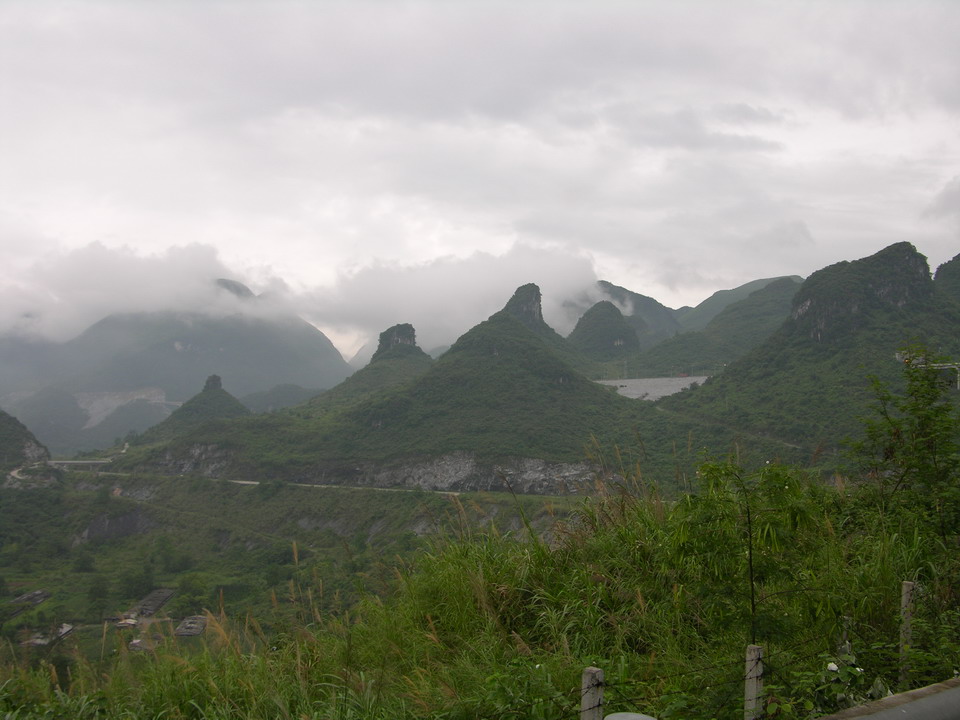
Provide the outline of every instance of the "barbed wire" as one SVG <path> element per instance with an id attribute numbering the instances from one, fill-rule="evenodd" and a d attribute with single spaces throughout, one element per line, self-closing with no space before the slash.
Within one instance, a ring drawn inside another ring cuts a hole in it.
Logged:
<path id="1" fill-rule="evenodd" d="M 800 650 L 823 640 L 822 635 L 813 635 L 797 643 L 778 649 L 758 658 L 748 669 L 744 659 L 738 658 L 696 667 L 678 672 L 633 680 L 622 680 L 614 682 L 603 680 L 586 687 L 576 688 L 565 692 L 558 691 L 513 706 L 513 712 L 518 713 L 546 702 L 565 712 L 572 712 L 572 706 L 576 705 L 579 712 L 594 710 L 611 704 L 606 697 L 593 706 L 581 707 L 584 697 L 598 687 L 605 691 L 612 691 L 617 697 L 616 702 L 638 708 L 643 704 L 648 705 L 654 700 L 690 694 L 690 688 L 663 691 L 655 688 L 684 677 L 718 671 L 730 671 L 734 668 L 738 668 L 737 672 L 727 679 L 716 678 L 710 681 L 709 688 L 742 687 L 750 675 L 762 666 L 762 677 L 767 678 L 781 671 L 776 663 L 771 664 L 770 659 L 791 653 L 795 654 Z M 822 647 L 812 652 L 804 653 L 795 657 L 795 662 L 802 662 L 828 654 Z M 736 688 L 716 706 L 713 714 L 729 704 L 737 693 Z M 638 687 L 646 687 L 647 693 L 633 694 L 627 691 Z"/>

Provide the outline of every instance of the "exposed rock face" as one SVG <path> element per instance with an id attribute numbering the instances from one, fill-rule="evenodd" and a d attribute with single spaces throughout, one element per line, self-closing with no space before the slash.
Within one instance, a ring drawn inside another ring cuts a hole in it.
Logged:
<path id="1" fill-rule="evenodd" d="M 14 470 L 22 466 L 32 465 L 49 459 L 49 452 L 21 422 L 7 413 L 0 410 L 0 470 L 7 471 Z"/>
<path id="2" fill-rule="evenodd" d="M 532 329 L 537 330 L 544 324 L 541 301 L 541 291 L 536 284 L 531 283 L 519 287 L 503 309 Z"/>
<path id="3" fill-rule="evenodd" d="M 414 328 L 409 322 L 392 326 L 380 334 L 378 348 L 372 358 L 376 358 L 386 352 L 393 347 L 399 345 L 416 346 L 416 337 Z"/>
<path id="4" fill-rule="evenodd" d="M 932 295 L 933 285 L 927 261 L 911 244 L 905 242 L 893 245 L 872 256 L 852 262 L 841 262 L 823 269 L 811 275 L 794 297 L 791 318 L 796 328 L 818 342 L 831 341 L 847 335 L 863 326 L 872 310 L 879 307 L 901 309 L 910 304 L 927 299 Z"/>
<path id="5" fill-rule="evenodd" d="M 231 453 L 215 445 L 204 445 L 198 444 L 190 447 L 186 455 L 174 455 L 171 451 L 166 452 L 159 466 L 164 470 L 176 474 L 196 473 L 209 477 L 220 477 L 229 466 L 231 459 Z"/>
<path id="6" fill-rule="evenodd" d="M 97 516 L 92 520 L 77 539 L 78 543 L 98 539 L 114 539 L 146 532 L 153 526 L 152 522 L 139 508 L 132 511 L 118 516 L 112 517 L 105 513 Z"/>
<path id="7" fill-rule="evenodd" d="M 129 391 L 85 392 L 74 393 L 77 404 L 86 412 L 89 418 L 83 429 L 88 429 L 96 426 L 102 422 L 113 412 L 123 406 L 138 400 L 143 400 L 154 405 L 159 405 L 165 408 L 178 405 L 180 403 L 167 403 L 164 391 L 159 388 L 148 387 Z"/>
<path id="8" fill-rule="evenodd" d="M 22 451 L 26 462 L 33 463 L 44 461 L 49 459 L 49 452 L 44 446 L 34 439 L 28 439 L 23 442 Z"/>
<path id="9" fill-rule="evenodd" d="M 483 491 L 511 491 L 522 494 L 575 494 L 592 485 L 596 477 L 595 469 L 585 463 L 560 463 L 531 458 L 516 458 L 497 464 L 478 462 L 472 453 L 458 452 L 440 457 L 391 465 L 364 463 L 329 471 L 319 468 L 314 472 L 286 479 L 297 482 L 336 485 L 387 488 L 418 488 L 426 490 L 460 492 Z M 175 456 L 168 452 L 159 464 L 162 472 L 199 474 L 209 477 L 224 477 L 236 470 L 232 465 L 232 453 L 215 445 L 197 445 L 191 447 L 187 453 Z"/>
<path id="10" fill-rule="evenodd" d="M 356 474 L 347 480 L 346 484 L 377 487 L 419 488 L 424 490 L 468 492 L 483 491 L 511 491 L 522 494 L 569 494 L 581 492 L 595 480 L 595 471 L 584 463 L 557 463 L 531 458 L 515 458 L 500 464 L 479 463 L 470 453 L 460 452 L 418 462 L 411 462 L 395 467 L 385 467 L 372 464 L 356 468 Z M 327 482 L 337 482 L 328 478 Z"/>

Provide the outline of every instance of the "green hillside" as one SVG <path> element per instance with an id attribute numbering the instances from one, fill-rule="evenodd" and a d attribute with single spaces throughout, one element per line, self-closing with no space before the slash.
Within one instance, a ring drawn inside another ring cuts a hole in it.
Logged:
<path id="1" fill-rule="evenodd" d="M 674 311 L 651 298 L 605 281 L 598 281 L 597 287 L 618 305 L 629 309 L 624 315 L 627 322 L 635 329 L 641 348 L 648 348 L 676 334 L 681 328 L 674 316 Z"/>
<path id="2" fill-rule="evenodd" d="M 0 576 L 10 589 L 45 587 L 54 593 L 45 610 L 59 613 L 65 619 L 95 623 L 91 633 L 99 641 L 101 615 L 121 612 L 155 585 L 177 587 L 193 583 L 192 598 L 175 600 L 169 609 L 173 616 L 217 608 L 221 589 L 229 612 L 269 611 L 271 590 L 283 594 L 288 580 L 299 571 L 307 577 L 320 572 L 326 585 L 326 598 L 316 598 L 327 609 L 349 605 L 365 589 L 378 590 L 392 571 L 382 563 L 407 557 L 433 533 L 449 530 L 457 521 L 457 508 L 448 495 L 418 491 L 400 492 L 347 488 L 306 488 L 275 483 L 249 486 L 192 477 L 169 478 L 115 474 L 99 476 L 71 472 L 56 486 L 25 490 L 0 488 Z M 470 508 L 464 511 L 471 521 L 507 532 L 521 526 L 520 509 L 542 529 L 550 524 L 545 498 L 525 498 L 519 506 L 508 497 L 480 494 L 469 497 Z M 0 587 L 0 623 L 10 634 L 21 623 L 37 622 L 35 617 L 4 625 L 4 590 Z M 89 588 L 98 582 L 101 592 L 93 597 Z"/>
<path id="3" fill-rule="evenodd" d="M 565 339 L 544 321 L 542 311 L 542 300 L 540 288 L 535 284 L 531 283 L 519 287 L 501 311 L 512 316 L 533 333 L 543 340 L 549 352 L 580 372 L 591 374 L 596 368 L 596 364 L 576 347 Z"/>
<path id="4" fill-rule="evenodd" d="M 681 308 L 675 311 L 675 317 L 684 332 L 700 330 L 705 329 L 710 322 L 727 307 L 744 299 L 758 291 L 777 281 L 790 280 L 798 287 L 804 278 L 797 276 L 770 278 L 755 280 L 735 288 L 717 291 L 696 306 Z"/>
<path id="5" fill-rule="evenodd" d="M 726 306 L 712 318 L 703 330 L 681 333 L 633 357 L 628 367 L 631 377 L 651 377 L 683 374 L 694 375 L 712 375 L 722 371 L 724 367 L 760 344 L 781 326 L 789 315 L 793 297 L 800 285 L 794 278 L 784 277 L 764 284 L 744 298 Z"/>
<path id="6" fill-rule="evenodd" d="M 313 416 L 349 406 L 379 393 L 409 384 L 430 369 L 434 363 L 433 359 L 421 350 L 416 343 L 415 329 L 409 324 L 398 324 L 380 333 L 378 347 L 369 363 L 334 388 L 313 398 L 298 414 L 309 414 Z"/>
<path id="7" fill-rule="evenodd" d="M 951 297 L 955 300 L 960 301 L 960 254 L 949 261 L 940 265 L 937 269 L 934 280 L 937 287 L 942 293 Z"/>
<path id="8" fill-rule="evenodd" d="M 291 478 L 314 479 L 329 473 L 348 477 L 357 461 L 386 463 L 439 456 L 463 450 L 489 461 L 515 456 L 564 461 L 581 461 L 591 436 L 629 438 L 630 416 L 637 405 L 586 379 L 553 352 L 549 343 L 504 309 L 462 336 L 453 347 L 413 382 L 381 392 L 367 392 L 366 384 L 377 385 L 385 367 L 392 376 L 396 361 L 407 367 L 413 351 L 396 348 L 357 373 L 356 379 L 302 406 L 265 417 L 252 417 L 226 428 L 202 429 L 158 453 L 189 454 L 189 445 L 210 443 L 230 454 L 233 473 L 269 473 Z M 390 365 L 380 365 L 395 353 L 399 355 Z M 415 364 L 422 367 L 423 359 L 414 355 Z"/>
<path id="9" fill-rule="evenodd" d="M 636 355 L 640 346 L 635 330 L 625 319 L 619 309 L 610 301 L 601 301 L 588 310 L 580 319 L 567 339 L 571 345 L 589 358 L 602 362 L 620 360 Z"/>
<path id="10" fill-rule="evenodd" d="M 63 549 L 45 578 L 59 594 L 37 617 L 76 617 L 59 585 L 87 589 L 88 613 L 129 601 L 146 572 L 181 591 L 169 605 L 171 615 L 214 603 L 203 642 L 157 632 L 158 622 L 138 631 L 157 648 L 145 653 L 127 652 L 132 633 L 97 623 L 80 629 L 55 648 L 0 647 L 0 711 L 13 718 L 309 718 L 384 720 L 523 718 L 566 720 L 581 712 L 584 668 L 603 670 L 603 713 L 640 712 L 665 720 L 742 720 L 745 645 L 763 648 L 764 716 L 811 720 L 901 691 L 953 678 L 960 656 L 956 595 L 958 522 L 931 523 L 933 508 L 957 505 L 949 492 L 927 493 L 923 485 L 902 488 L 893 504 L 868 476 L 835 485 L 802 470 L 772 463 L 753 473 L 730 463 L 706 463 L 698 468 L 696 493 L 667 503 L 636 474 L 621 485 L 602 485 L 545 538 L 538 531 L 552 512 L 521 498 L 513 511 L 477 496 L 449 499 L 456 537 L 440 538 L 413 556 L 414 534 L 383 532 L 383 516 L 399 531 L 430 522 L 441 499 L 437 495 L 273 486 L 273 497 L 256 488 L 194 480 L 153 486 L 142 481 L 129 486 L 132 496 L 153 490 L 152 502 L 106 495 L 102 514 L 144 507 L 159 515 L 196 508 L 205 522 L 180 522 L 180 533 L 194 541 L 190 554 L 182 555 L 163 531 L 101 542 L 107 552 L 126 544 L 127 553 L 92 557 L 81 548 Z M 913 582 L 910 643 L 900 651 L 902 580 Z M 356 567 L 360 600 L 346 608 L 337 591 Z M 369 562 L 372 555 L 397 550 L 410 560 L 396 568 Z M 58 513 L 90 502 L 75 493 L 52 505 Z M 330 556 L 339 539 L 354 555 Z M 343 533 L 333 517 L 356 522 Z M 304 545 L 282 543 L 291 534 L 305 539 Z M 269 604 L 251 605 L 257 594 L 270 598 Z M 950 412 L 949 432 L 956 434 L 956 415 Z M 61 567 L 68 553 L 76 569 Z"/>
<path id="11" fill-rule="evenodd" d="M 202 427 L 208 424 L 250 415 L 251 411 L 232 395 L 222 388 L 221 377 L 212 374 L 206 381 L 203 390 L 174 411 L 169 417 L 146 431 L 135 440 L 135 444 L 146 444 L 167 441 L 180 437 L 188 437 Z"/>
<path id="12" fill-rule="evenodd" d="M 565 360 L 572 353 L 539 316 L 539 289 L 525 285 L 503 309 L 465 334 L 433 365 L 414 345 L 399 342 L 380 349 L 372 363 L 339 386 L 301 406 L 264 416 L 242 418 L 225 425 L 202 427 L 165 445 L 144 448 L 117 460 L 126 467 L 150 468 L 166 472 L 214 472 L 223 476 L 251 478 L 272 477 L 309 482 L 372 482 L 378 468 L 395 468 L 409 463 L 432 462 L 459 452 L 484 466 L 487 475 L 496 475 L 495 465 L 515 457 L 562 463 L 582 462 L 597 442 L 608 450 L 617 444 L 627 457 L 641 458 L 647 468 L 660 470 L 667 482 L 674 481 L 676 473 L 690 470 L 704 445 L 724 453 L 737 436 L 729 427 L 665 415 L 650 404 L 626 399 L 586 378 Z M 758 445 L 768 457 L 784 449 Z"/>
<path id="13" fill-rule="evenodd" d="M 695 391 L 662 399 L 658 405 L 666 411 L 713 420 L 759 435 L 807 447 L 811 453 L 835 449 L 844 437 L 858 432 L 859 420 L 872 402 L 869 375 L 895 383 L 899 374 L 895 353 L 906 344 L 919 343 L 952 355 L 960 352 L 960 305 L 934 286 L 926 260 L 910 243 L 899 243 L 861 260 L 834 264 L 811 275 L 794 296 L 790 318 L 766 341 Z"/>
<path id="14" fill-rule="evenodd" d="M 756 345 L 705 384 L 654 403 L 628 400 L 586 379 L 582 352 L 543 323 L 538 287 L 523 285 L 500 312 L 468 331 L 436 362 L 419 350 L 412 325 L 386 329 L 369 366 L 303 405 L 253 416 L 211 376 L 202 391 L 100 472 L 72 472 L 46 487 L 0 489 L 0 717 L 93 720 L 129 718 L 340 718 L 344 720 L 511 718 L 566 720 L 581 711 L 583 668 L 603 668 L 603 713 L 640 712 L 665 720 L 739 720 L 743 715 L 745 645 L 764 647 L 763 717 L 812 720 L 891 693 L 952 678 L 960 664 L 958 596 L 960 525 L 960 399 L 954 375 L 929 366 L 941 353 L 960 358 L 959 256 L 932 275 L 925 258 L 905 242 L 863 259 L 824 267 L 799 286 L 784 277 L 727 306 L 703 329 L 663 343 L 675 352 L 698 337 L 700 355 Z M 386 490 L 325 485 L 386 482 L 376 473 L 423 461 L 442 468 L 477 458 L 506 475 L 516 457 L 575 462 L 589 456 L 597 469 L 575 498 L 409 490 L 402 479 Z M 103 623 L 158 585 L 177 589 L 169 604 L 134 630 Z M 45 457 L 19 421 L 0 413 L 0 450 Z M 176 637 L 167 621 L 207 610 L 203 638 Z M 910 644 L 900 650 L 904 580 L 914 582 Z M 66 621 L 74 633 L 49 645 L 21 646 L 35 632 L 48 633 Z M 37 397 L 78 422 L 80 406 L 53 391 Z M 51 597 L 20 614 L 13 597 L 40 588 Z M 842 464 L 835 452 L 843 436 L 865 434 Z M 584 331 L 617 323 L 616 315 L 601 307 Z M 906 343 L 924 343 L 906 364 L 895 355 Z M 131 651 L 135 636 L 148 651 Z"/>
<path id="15" fill-rule="evenodd" d="M 310 388 L 305 388 L 292 382 L 275 386 L 267 390 L 245 395 L 240 398 L 241 402 L 252 411 L 258 413 L 271 412 L 303 403 L 319 394 L 321 390 Z"/>

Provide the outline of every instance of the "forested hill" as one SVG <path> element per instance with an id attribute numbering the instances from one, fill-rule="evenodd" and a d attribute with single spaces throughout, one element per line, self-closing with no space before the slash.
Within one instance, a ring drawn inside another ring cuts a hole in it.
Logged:
<path id="1" fill-rule="evenodd" d="M 546 489 L 540 478 L 555 482 L 556 464 L 581 465 L 597 443 L 612 457 L 614 445 L 621 448 L 625 457 L 638 452 L 648 468 L 656 468 L 668 482 L 680 471 L 692 468 L 704 445 L 726 452 L 736 435 L 731 428 L 661 414 L 653 405 L 624 398 L 584 377 L 568 359 L 582 357 L 541 320 L 539 288 L 523 285 L 503 309 L 465 334 L 435 363 L 410 342 L 382 343 L 372 363 L 339 386 L 303 405 L 266 416 L 258 416 L 196 430 L 169 443 L 148 447 L 119 460 L 127 466 L 171 472 L 203 471 L 234 477 L 275 477 L 301 481 L 372 484 L 410 484 L 451 489 L 503 487 L 502 468 L 509 466 L 524 476 L 516 487 Z M 583 465 L 578 478 L 589 478 L 593 470 Z"/>
<path id="2" fill-rule="evenodd" d="M 2 482 L 2 476 L 14 469 L 25 465 L 49 459 L 49 452 L 22 423 L 14 417 L 0 410 L 0 482 Z"/>
<path id="3" fill-rule="evenodd" d="M 722 371 L 729 364 L 759 345 L 778 329 L 789 315 L 793 297 L 801 284 L 798 278 L 784 277 L 771 281 L 764 281 L 749 295 L 723 308 L 701 330 L 684 332 L 632 357 L 629 367 L 630 377 L 651 377 L 682 374 L 697 375 L 712 375 Z"/>
<path id="4" fill-rule="evenodd" d="M 463 335 L 436 363 L 409 342 L 383 342 L 372 363 L 336 388 L 297 408 L 196 432 L 156 451 L 152 458 L 189 457 L 199 443 L 224 453 L 231 472 L 260 472 L 267 469 L 282 476 L 309 479 L 330 474 L 349 475 L 358 462 L 396 463 L 464 452 L 488 462 L 517 456 L 563 462 L 580 462 L 591 437 L 628 436 L 638 405 L 585 378 L 567 359 L 580 356 L 541 319 L 539 287 L 522 286 L 502 310 Z M 389 330 L 396 339 L 398 327 Z"/>
<path id="5" fill-rule="evenodd" d="M 740 428 L 747 432 L 805 446 L 810 452 L 835 448 L 844 437 L 858 433 L 858 418 L 865 414 L 871 402 L 870 375 L 896 384 L 898 377 L 897 350 L 915 342 L 951 355 L 960 351 L 960 306 L 954 297 L 939 288 L 931 278 L 927 260 L 910 243 L 898 243 L 862 260 L 834 264 L 811 275 L 794 295 L 790 316 L 768 340 L 695 391 L 661 400 L 660 408 L 685 415 L 711 419 Z"/>
<path id="6" fill-rule="evenodd" d="M 366 399 L 411 383 L 431 368 L 435 361 L 417 345 L 415 328 L 407 322 L 390 327 L 380 334 L 378 347 L 369 363 L 335 387 L 310 400 L 305 406 L 297 410 L 296 414 L 302 418 L 317 418 L 358 403 Z"/>
<path id="7" fill-rule="evenodd" d="M 207 378 L 202 391 L 188 400 L 163 421 L 149 429 L 135 440 L 137 444 L 153 443 L 188 436 L 202 426 L 221 421 L 250 415 L 250 410 L 223 388 L 220 376 L 212 375 Z"/>

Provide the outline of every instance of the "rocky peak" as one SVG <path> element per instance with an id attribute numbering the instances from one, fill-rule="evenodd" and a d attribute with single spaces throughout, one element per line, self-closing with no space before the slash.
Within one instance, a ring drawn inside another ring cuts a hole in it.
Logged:
<path id="1" fill-rule="evenodd" d="M 417 347 L 416 339 L 414 327 L 409 322 L 392 326 L 380 334 L 378 348 L 373 357 L 375 358 L 385 353 L 392 348 L 400 345 Z"/>
<path id="2" fill-rule="evenodd" d="M 232 294 L 241 299 L 251 299 L 255 298 L 254 293 L 245 285 L 241 282 L 225 278 L 219 278 L 214 281 L 217 287 Z"/>
<path id="3" fill-rule="evenodd" d="M 535 284 L 531 283 L 519 287 L 503 309 L 518 319 L 525 325 L 533 329 L 538 329 L 544 325 L 541 302 L 541 289 Z"/>
<path id="4" fill-rule="evenodd" d="M 205 392 L 211 390 L 218 390 L 222 389 L 222 382 L 221 377 L 215 374 L 210 376 L 206 379 L 203 391 Z"/>
<path id="5" fill-rule="evenodd" d="M 872 256 L 854 261 L 837 263 L 812 274 L 794 296 L 791 318 L 797 328 L 818 342 L 836 339 L 862 326 L 872 311 L 899 311 L 929 297 L 934 288 L 926 258 L 909 243 L 902 242 L 890 246 Z"/>

